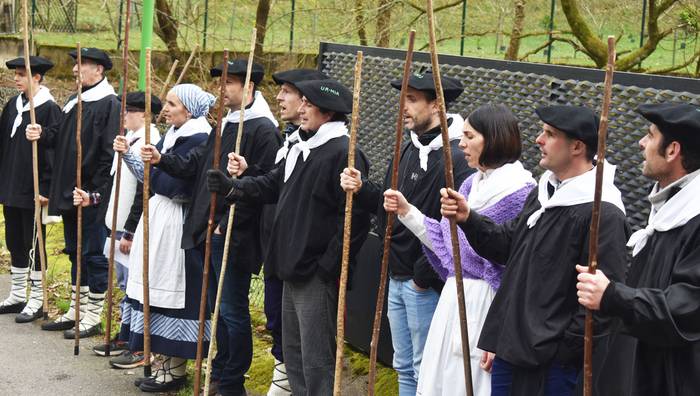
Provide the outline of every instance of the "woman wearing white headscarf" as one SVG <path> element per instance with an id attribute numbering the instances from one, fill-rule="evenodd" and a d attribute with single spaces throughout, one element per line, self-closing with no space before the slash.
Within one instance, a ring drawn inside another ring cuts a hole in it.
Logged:
<path id="1" fill-rule="evenodd" d="M 179 388 L 186 383 L 186 360 L 195 358 L 197 342 L 199 306 L 202 280 L 202 270 L 198 260 L 193 257 L 197 252 L 180 249 L 183 227 L 183 220 L 192 193 L 191 184 L 185 180 L 177 179 L 154 167 L 151 171 L 150 189 L 154 195 L 150 198 L 149 233 L 149 282 L 151 351 L 165 356 L 163 367 L 155 372 L 152 377 L 137 380 L 136 385 L 144 392 L 165 392 Z M 205 117 L 216 98 L 193 84 L 176 85 L 168 94 L 163 109 L 166 121 L 171 127 L 157 146 L 159 151 L 175 153 L 184 157 L 188 152 L 206 141 L 212 128 Z M 143 287 L 142 283 L 143 229 L 143 217 L 135 233 L 130 257 L 127 295 L 131 300 L 131 316 L 123 319 L 122 330 L 129 332 L 129 346 L 132 351 L 143 350 Z M 142 181 L 144 165 L 137 153 L 130 150 L 125 139 L 117 138 L 114 145 L 114 150 L 124 153 L 124 159 L 132 173 Z M 209 334 L 205 331 L 205 342 L 209 341 Z"/>

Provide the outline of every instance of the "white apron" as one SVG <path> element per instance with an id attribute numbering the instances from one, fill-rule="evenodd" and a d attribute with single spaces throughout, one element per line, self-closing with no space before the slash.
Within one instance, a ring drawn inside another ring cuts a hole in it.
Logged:
<path id="1" fill-rule="evenodd" d="M 167 197 L 156 194 L 150 200 L 149 227 L 149 296 L 150 306 L 171 309 L 183 309 L 185 305 L 186 278 L 185 271 L 185 253 L 181 246 L 184 219 L 182 205 L 175 203 Z M 135 232 L 131 251 L 129 258 L 129 272 L 127 286 L 127 296 L 143 303 L 142 263 L 143 251 L 143 216 Z"/>
<path id="2" fill-rule="evenodd" d="M 418 396 L 459 395 L 466 395 L 460 326 L 455 276 L 451 276 L 446 280 L 428 332 L 418 379 L 417 392 Z M 479 367 L 483 351 L 477 348 L 477 342 L 495 292 L 486 281 L 478 279 L 470 279 L 464 278 L 465 301 L 468 324 L 468 331 L 470 338 L 470 355 L 474 396 L 489 396 L 491 392 L 491 375 Z"/>

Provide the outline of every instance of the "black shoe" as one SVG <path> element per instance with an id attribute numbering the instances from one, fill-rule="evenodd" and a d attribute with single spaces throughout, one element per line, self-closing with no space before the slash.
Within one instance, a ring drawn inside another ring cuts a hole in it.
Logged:
<path id="1" fill-rule="evenodd" d="M 101 326 L 99 323 L 95 325 L 79 332 L 80 338 L 85 338 L 100 334 L 101 332 Z M 63 335 L 65 339 L 75 339 L 75 328 L 71 328 L 64 331 Z"/>
<path id="2" fill-rule="evenodd" d="M 20 302 L 10 305 L 6 305 L 0 306 L 0 314 L 16 314 L 21 313 L 24 308 L 26 304 L 25 302 Z"/>
<path id="3" fill-rule="evenodd" d="M 187 383 L 187 379 L 186 375 L 181 377 L 173 378 L 173 380 L 168 382 L 160 382 L 155 380 L 155 378 L 147 378 L 139 385 L 139 389 L 144 392 L 154 393 L 158 393 L 174 391 L 179 389 L 183 387 Z"/>
<path id="4" fill-rule="evenodd" d="M 134 379 L 134 384 L 136 387 L 140 387 L 141 384 L 146 381 L 155 379 L 153 378 L 155 377 L 140 377 L 135 380 Z"/>
<path id="5" fill-rule="evenodd" d="M 47 331 L 62 331 L 70 329 L 76 325 L 74 320 L 65 321 L 61 321 L 57 320 L 53 322 L 44 323 L 41 325 L 41 329 Z"/>
<path id="6" fill-rule="evenodd" d="M 117 356 L 128 350 L 128 343 L 125 341 L 118 340 L 118 336 L 117 336 L 109 343 L 110 355 Z M 93 352 L 97 355 L 102 356 L 106 356 L 106 344 L 99 344 L 93 348 Z"/>
<path id="7" fill-rule="evenodd" d="M 41 306 L 36 312 L 32 314 L 20 313 L 15 317 L 15 322 L 18 323 L 28 323 L 38 319 L 42 317 L 43 315 L 43 309 Z"/>
<path id="8" fill-rule="evenodd" d="M 220 381 L 218 380 L 211 380 L 210 382 L 209 391 L 207 395 L 205 396 L 214 396 L 218 394 L 219 387 Z M 204 394 L 204 387 L 202 387 L 201 391 L 200 389 L 200 394 Z"/>

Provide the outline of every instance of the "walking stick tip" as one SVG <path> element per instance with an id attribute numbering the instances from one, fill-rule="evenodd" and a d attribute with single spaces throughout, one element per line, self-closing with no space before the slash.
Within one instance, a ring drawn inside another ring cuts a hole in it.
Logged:
<path id="1" fill-rule="evenodd" d="M 74 346 L 74 355 L 77 356 L 79 355 L 79 346 L 75 345 L 77 346 Z"/>

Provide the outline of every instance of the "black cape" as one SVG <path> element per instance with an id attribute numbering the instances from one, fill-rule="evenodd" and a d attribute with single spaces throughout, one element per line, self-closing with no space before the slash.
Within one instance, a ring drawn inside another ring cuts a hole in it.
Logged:
<path id="1" fill-rule="evenodd" d="M 426 171 L 420 167 L 419 150 L 410 141 L 405 143 L 402 149 L 399 165 L 398 190 L 402 192 L 409 202 L 430 218 L 441 218 L 439 189 L 445 187 L 444 153 L 442 149 L 431 151 L 428 157 L 428 165 Z M 393 223 L 390 248 L 389 269 L 392 278 L 404 280 L 412 279 L 420 287 L 426 288 L 431 287 L 440 291 L 444 283 L 433 269 L 422 250 L 420 240 L 398 220 Z M 357 194 L 358 202 L 377 214 L 377 228 L 382 239 L 386 226 L 386 213 L 383 208 L 383 192 L 391 187 L 392 158 L 389 163 L 383 186 L 363 179 L 363 187 Z M 458 146 L 460 140 L 452 140 L 450 144 L 454 173 L 454 186 L 459 186 L 474 170 L 468 166 L 463 153 Z M 435 137 L 440 135 L 440 126 L 435 129 L 427 132 L 420 138 L 422 144 L 427 144 Z"/>
<path id="2" fill-rule="evenodd" d="M 206 143 L 192 149 L 185 158 L 172 152 L 163 154 L 160 161 L 156 166 L 172 176 L 193 181 L 193 191 L 183 230 L 182 249 L 191 249 L 205 241 L 208 221 L 211 193 L 207 190 L 206 171 L 212 168 L 214 152 L 215 134 L 213 130 Z M 229 252 L 233 254 L 233 265 L 240 270 L 258 274 L 262 265 L 262 251 L 260 237 L 260 213 L 263 207 L 260 202 L 243 202 L 236 206 Z M 255 118 L 244 122 L 240 155 L 245 157 L 249 167 L 241 177 L 243 179 L 264 174 L 274 167 L 274 159 L 281 142 L 280 132 L 268 118 Z M 220 163 L 219 169 L 226 173 L 229 152 L 234 152 L 239 123 L 227 123 L 222 134 Z M 227 230 L 229 208 L 221 194 L 218 193 L 214 220 L 223 234 Z"/>
<path id="3" fill-rule="evenodd" d="M 109 95 L 99 100 L 91 102 L 83 102 L 82 107 L 81 135 L 82 151 L 82 186 L 84 191 L 97 192 L 101 195 L 101 201 L 97 206 L 98 210 L 97 219 L 103 221 L 110 197 L 113 178 L 110 173 L 113 161 L 114 153 L 112 146 L 119 129 L 119 122 L 120 104 L 116 95 Z M 49 214 L 58 215 L 62 212 L 74 210 L 72 195 L 76 182 L 76 167 L 77 151 L 76 146 L 77 104 L 65 116 L 64 120 L 57 132 L 53 134 L 43 134 L 39 142 L 54 148 L 55 154 L 55 164 L 53 168 L 49 200 Z"/>
<path id="4" fill-rule="evenodd" d="M 266 175 L 236 180 L 233 194 L 228 199 L 263 202 L 268 204 L 277 203 L 265 260 L 266 266 L 277 278 L 286 281 L 305 281 L 317 274 L 328 282 L 337 281 L 340 274 L 345 204 L 345 193 L 340 186 L 340 174 L 347 165 L 349 139 L 346 135 L 329 140 L 323 145 L 313 149 L 305 161 L 299 156 L 294 170 L 289 179 L 284 182 L 284 169 L 286 160 Z M 352 270 L 355 255 L 366 238 L 369 227 L 369 212 L 354 204 L 352 214 L 352 232 L 350 254 Z M 369 171 L 369 162 L 361 150 L 356 149 L 355 165 L 363 174 Z"/>
<path id="5" fill-rule="evenodd" d="M 501 226 L 473 211 L 466 222 L 458 224 L 477 253 L 488 260 L 507 264 L 500 287 L 495 296 L 482 329 L 478 344 L 480 349 L 492 352 L 514 366 L 513 387 L 514 394 L 533 396 L 544 394 L 543 384 L 549 365 L 555 363 L 582 368 L 585 308 L 578 304 L 576 292 L 577 273 L 575 264 L 588 264 L 589 233 L 592 203 L 546 209 L 532 230 L 527 225 L 527 218 L 541 206 L 537 198 L 538 190 L 533 188 L 519 216 Z M 624 213 L 612 204 L 602 201 L 600 224 L 598 266 L 610 279 L 619 280 L 623 278 L 627 261 L 626 242 L 630 233 Z M 609 321 L 594 314 L 594 334 L 600 339 L 609 333 Z"/>
<path id="6" fill-rule="evenodd" d="M 601 313 L 618 317 L 619 333 L 612 336 L 597 391 L 597 395 L 643 395 L 690 396 L 700 394 L 700 216 L 696 216 L 683 226 L 664 232 L 655 232 L 641 251 L 634 257 L 625 283 L 613 281 L 605 291 L 601 304 Z"/>
<path id="7" fill-rule="evenodd" d="M 25 130 L 30 121 L 29 111 L 23 112 L 22 121 L 15 133 L 14 138 L 10 136 L 17 112 L 15 104 L 18 95 L 11 98 L 5 106 L 0 117 L 0 204 L 12 207 L 30 209 L 34 207 L 33 171 L 32 158 L 32 144 L 25 136 Z M 48 101 L 35 108 L 36 120 L 48 134 L 54 134 L 59 127 L 63 119 L 63 114 L 59 106 L 54 101 Z M 39 190 L 42 196 L 48 197 L 51 179 L 51 169 L 53 158 L 53 151 L 45 145 L 38 143 Z"/>

